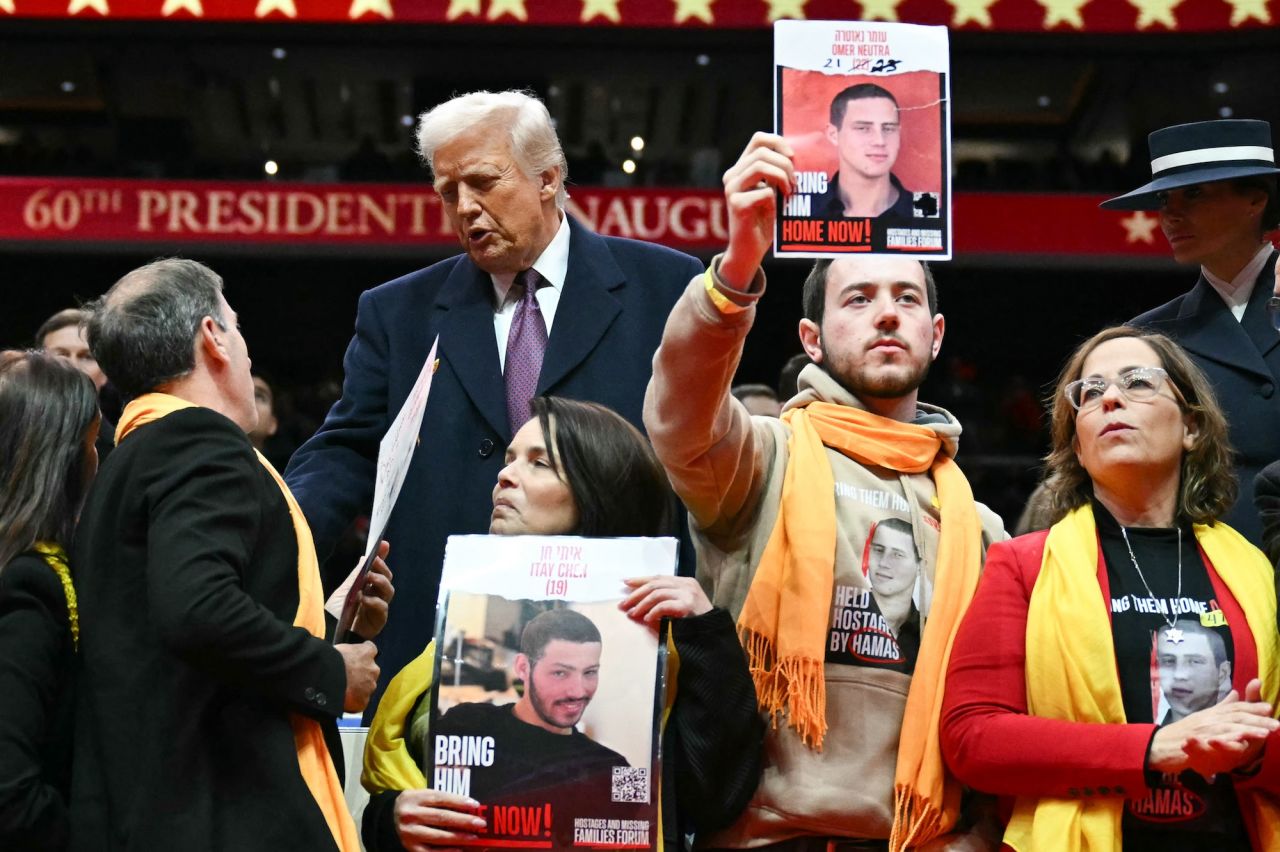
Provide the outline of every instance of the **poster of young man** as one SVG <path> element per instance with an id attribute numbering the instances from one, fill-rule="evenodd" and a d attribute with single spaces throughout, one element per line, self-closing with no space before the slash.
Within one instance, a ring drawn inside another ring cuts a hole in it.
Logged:
<path id="1" fill-rule="evenodd" d="M 664 703 L 663 677 L 665 657 L 655 632 L 627 618 L 617 605 L 628 594 L 623 578 L 675 572 L 675 539 L 590 539 L 573 537 L 467 536 L 448 540 L 435 638 L 439 656 L 430 725 L 419 740 L 433 788 L 466 795 L 479 802 L 487 825 L 472 846 L 488 849 L 656 849 L 660 828 L 657 823 L 658 725 Z"/>
<path id="2" fill-rule="evenodd" d="M 1235 650 L 1225 616 L 1216 601 L 1214 588 L 1205 574 L 1186 576 L 1173 595 L 1153 595 L 1141 571 L 1148 565 L 1149 542 L 1171 535 L 1170 530 L 1131 528 L 1127 532 L 1135 558 L 1107 564 L 1114 643 L 1126 718 L 1130 723 L 1168 725 L 1216 705 L 1231 692 L 1235 663 Z M 1246 829 L 1236 804 L 1231 772 L 1208 777 L 1189 771 L 1178 773 L 1152 773 L 1139 796 L 1125 799 L 1122 819 L 1125 830 L 1149 839 L 1140 845 L 1147 848 L 1167 837 L 1169 849 L 1188 836 L 1200 838 L 1203 848 L 1228 849 L 1247 848 Z"/>
<path id="3" fill-rule="evenodd" d="M 856 252 L 886 254 L 923 259 L 949 259 L 951 252 L 949 61 L 947 28 L 882 22 L 788 21 L 775 22 L 775 131 L 786 138 L 795 151 L 796 186 L 777 219 L 774 254 L 778 257 L 835 257 Z"/>
<path id="4" fill-rule="evenodd" d="M 871 524 L 862 548 L 861 582 L 854 584 L 837 582 L 833 599 L 826 662 L 885 669 L 911 674 L 919 651 L 922 619 L 928 615 L 932 586 L 932 574 L 919 550 L 910 521 L 906 518 L 888 515 Z"/>

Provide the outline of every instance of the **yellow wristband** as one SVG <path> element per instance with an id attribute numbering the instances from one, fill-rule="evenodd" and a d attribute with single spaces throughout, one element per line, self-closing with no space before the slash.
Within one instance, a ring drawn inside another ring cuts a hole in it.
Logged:
<path id="1" fill-rule="evenodd" d="M 746 308 L 732 301 L 721 292 L 716 285 L 714 276 L 710 265 L 704 274 L 704 285 L 709 297 L 719 312 L 724 315 L 730 315 L 744 311 Z"/>

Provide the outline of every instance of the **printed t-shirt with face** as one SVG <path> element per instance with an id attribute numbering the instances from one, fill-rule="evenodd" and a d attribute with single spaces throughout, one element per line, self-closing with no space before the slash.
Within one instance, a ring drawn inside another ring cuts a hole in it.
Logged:
<path id="1" fill-rule="evenodd" d="M 867 524 L 844 530 L 848 538 L 837 544 L 851 549 L 856 570 L 837 572 L 833 593 L 825 662 L 891 670 L 911 675 L 919 651 L 922 617 L 927 615 L 939 526 L 934 494 L 917 493 L 892 472 L 884 471 L 881 487 L 873 488 L 835 481 L 837 507 L 844 500 L 862 504 L 857 514 L 866 516 Z M 916 500 L 917 516 L 923 520 L 924 533 L 919 535 L 912 524 L 910 499 Z M 922 559 L 919 539 L 923 539 L 925 553 Z"/>
<path id="2" fill-rule="evenodd" d="M 1178 587 L 1178 532 L 1174 529 L 1127 528 L 1132 558 L 1116 521 L 1096 502 L 1094 510 L 1109 581 L 1111 622 L 1126 716 L 1129 722 L 1168 724 L 1219 702 L 1231 689 L 1235 648 L 1190 526 L 1182 528 L 1181 592 Z M 1148 849 L 1169 852 L 1184 850 L 1250 848 L 1229 775 L 1220 775 L 1211 783 L 1191 771 L 1180 775 L 1162 774 L 1156 787 L 1142 799 L 1127 799 L 1122 827 L 1125 852 Z"/>

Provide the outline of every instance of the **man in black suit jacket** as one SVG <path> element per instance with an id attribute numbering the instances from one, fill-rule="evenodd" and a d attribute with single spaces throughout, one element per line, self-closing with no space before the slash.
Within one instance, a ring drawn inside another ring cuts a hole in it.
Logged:
<path id="1" fill-rule="evenodd" d="M 386 535 L 397 568 L 397 607 L 379 640 L 381 665 L 395 672 L 421 652 L 430 637 L 446 536 L 488 531 L 493 490 L 512 431 L 503 379 L 516 273 L 533 268 L 547 282 L 536 294 L 549 335 L 535 391 L 604 403 L 639 427 L 643 395 L 666 316 L 683 288 L 704 268 L 695 259 L 656 245 L 595 235 L 564 213 L 566 163 L 545 105 L 525 94 L 509 92 L 465 94 L 423 115 L 417 137 L 446 214 L 465 252 L 362 294 L 354 337 L 345 355 L 343 394 L 318 432 L 294 456 L 285 475 L 312 525 L 320 554 L 326 554 L 354 515 L 370 510 L 378 444 L 408 395 L 438 334 L 438 360 L 418 446 Z M 325 577 L 330 588 L 341 578 Z"/>
<path id="2" fill-rule="evenodd" d="M 1262 529 L 1254 503 L 1254 481 L 1261 468 L 1280 456 L 1280 335 L 1273 326 L 1267 309 L 1277 257 L 1265 234 L 1280 225 L 1280 199 L 1277 194 L 1275 162 L 1269 124 L 1254 120 L 1225 120 L 1179 125 L 1152 132 L 1149 141 L 1154 180 L 1130 193 L 1103 203 L 1103 207 L 1126 210 L 1158 210 L 1162 229 L 1178 262 L 1199 264 L 1200 278 L 1189 292 L 1130 321 L 1168 335 L 1181 344 L 1209 379 L 1228 421 L 1240 492 L 1225 521 L 1255 544 L 1262 544 Z"/>
<path id="3" fill-rule="evenodd" d="M 255 453 L 246 434 L 257 418 L 248 351 L 215 273 L 193 261 L 163 260 L 130 272 L 90 308 L 89 337 L 94 354 L 117 387 L 132 399 L 119 422 L 120 445 L 104 465 L 80 517 L 72 558 L 79 601 L 81 677 L 77 689 L 76 746 L 70 807 L 73 850 L 322 850 L 354 852 L 358 844 L 331 755 L 339 755 L 335 719 L 344 709 L 363 710 L 378 676 L 373 643 L 333 645 L 325 641 L 319 571 L 306 524 L 274 469 Z M 374 635 L 387 607 L 366 597 L 370 618 L 356 628 Z M 380 598 L 390 599 L 390 585 L 379 577 Z"/>

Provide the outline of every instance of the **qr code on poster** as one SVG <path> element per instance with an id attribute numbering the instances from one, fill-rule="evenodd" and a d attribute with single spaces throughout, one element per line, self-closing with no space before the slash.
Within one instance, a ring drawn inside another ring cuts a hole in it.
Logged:
<path id="1" fill-rule="evenodd" d="M 648 769 L 643 767 L 612 767 L 612 782 L 611 801 L 617 803 L 649 803 L 649 792 Z"/>

